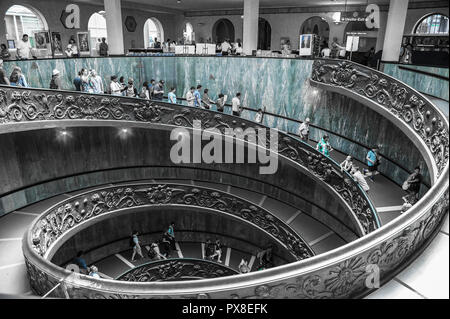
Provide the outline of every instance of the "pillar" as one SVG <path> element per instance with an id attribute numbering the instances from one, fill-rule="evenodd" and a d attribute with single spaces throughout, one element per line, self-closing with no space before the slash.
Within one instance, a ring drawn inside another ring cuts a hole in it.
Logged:
<path id="1" fill-rule="evenodd" d="M 382 61 L 388 61 L 397 62 L 399 59 L 400 51 L 404 30 L 408 7 L 409 0 L 390 0 L 389 10 L 388 15 L 383 48 Z"/>
<path id="2" fill-rule="evenodd" d="M 121 0 L 104 0 L 105 16 L 106 20 L 107 34 L 107 38 L 109 50 L 109 55 L 123 55 L 124 53 L 123 25 L 122 21 Z"/>
<path id="3" fill-rule="evenodd" d="M 259 0 L 244 0 L 244 11 L 243 34 L 243 53 L 246 55 L 251 55 L 253 50 L 257 50 L 258 40 L 259 11 Z"/>

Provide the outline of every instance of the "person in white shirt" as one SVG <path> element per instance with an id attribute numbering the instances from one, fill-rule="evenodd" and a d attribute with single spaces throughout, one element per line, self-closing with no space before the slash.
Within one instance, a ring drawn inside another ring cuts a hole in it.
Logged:
<path id="1" fill-rule="evenodd" d="M 234 116 L 239 116 L 240 118 L 241 108 L 241 104 L 240 100 L 241 94 L 239 91 L 234 98 L 232 100 L 232 112 Z"/>
<path id="2" fill-rule="evenodd" d="M 354 167 L 351 172 L 351 173 L 356 181 L 357 181 L 362 188 L 367 193 L 369 192 L 370 188 L 366 180 L 365 181 L 365 177 L 357 167 Z"/>
<path id="3" fill-rule="evenodd" d="M 190 106 L 194 107 L 195 99 L 194 93 L 195 89 L 195 87 L 191 87 L 189 91 L 187 92 L 186 96 L 186 100 L 188 104 L 188 106 Z"/>
<path id="4" fill-rule="evenodd" d="M 232 47 L 231 47 L 230 43 L 226 40 L 222 43 L 221 49 L 222 51 L 222 55 L 228 55 Z"/>
<path id="5" fill-rule="evenodd" d="M 347 156 L 345 160 L 340 164 L 341 170 L 342 171 L 347 171 L 345 172 L 351 173 L 353 167 L 353 163 L 352 158 L 351 156 Z"/>
<path id="6" fill-rule="evenodd" d="M 241 55 L 243 54 L 243 50 L 242 45 L 240 42 L 237 43 L 236 52 L 235 51 L 236 55 Z"/>
<path id="7" fill-rule="evenodd" d="M 103 94 L 104 92 L 104 87 L 102 79 L 96 72 L 96 70 L 91 70 L 90 74 L 89 83 L 90 88 L 91 86 L 92 92 L 92 93 L 99 94 Z"/>
<path id="8" fill-rule="evenodd" d="M 65 52 L 68 58 L 69 57 L 79 57 L 78 50 L 75 40 L 72 38 L 71 38 L 67 47 L 66 48 Z"/>
<path id="9" fill-rule="evenodd" d="M 302 140 L 307 142 L 309 139 L 309 127 L 310 119 L 308 118 L 307 117 L 303 123 L 302 122 L 299 128 L 299 134 Z"/>
<path id="10" fill-rule="evenodd" d="M 36 58 L 36 57 L 33 53 L 33 48 L 32 48 L 30 43 L 28 40 L 29 38 L 27 34 L 24 34 L 21 41 L 18 41 L 16 54 L 18 59 L 30 59 L 31 57 Z"/>
<path id="11" fill-rule="evenodd" d="M 122 86 L 118 81 L 118 80 L 117 76 L 113 75 L 112 77 L 111 75 L 110 91 L 112 95 L 121 96 L 122 96 L 122 92 L 123 90 Z"/>
<path id="12" fill-rule="evenodd" d="M 326 47 L 324 48 L 323 48 L 321 52 L 321 56 L 325 58 L 329 58 L 330 56 L 331 51 L 330 48 Z"/>

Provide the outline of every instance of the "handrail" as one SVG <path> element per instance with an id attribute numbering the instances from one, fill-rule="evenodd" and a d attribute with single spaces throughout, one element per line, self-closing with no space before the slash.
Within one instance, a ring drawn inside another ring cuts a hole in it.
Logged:
<path id="1" fill-rule="evenodd" d="M 418 144 L 421 139 L 429 150 L 423 153 L 427 158 L 429 163 L 434 161 L 432 188 L 425 194 L 423 198 L 404 214 L 381 228 L 361 238 L 335 250 L 297 262 L 267 270 L 234 277 L 210 279 L 174 285 L 170 283 L 119 283 L 108 280 L 89 280 L 85 286 L 69 289 L 71 297 L 100 298 L 118 298 L 166 296 L 192 298 L 200 295 L 212 298 L 352 298 L 364 296 L 375 289 L 366 284 L 375 273 L 369 270 L 377 267 L 382 285 L 391 279 L 422 251 L 438 232 L 449 207 L 448 122 L 441 112 L 426 98 L 406 85 L 397 81 L 396 95 L 391 101 L 406 101 L 401 95 L 413 92 L 407 105 L 413 104 L 419 116 L 425 122 L 410 119 L 411 106 L 403 110 L 407 113 L 396 114 L 394 118 L 383 102 L 387 94 L 383 91 L 370 101 L 370 96 L 377 92 L 371 89 L 365 92 L 350 90 L 355 87 L 355 76 L 359 71 L 377 76 L 377 80 L 373 85 L 381 84 L 384 89 L 392 79 L 384 74 L 347 61 L 349 67 L 343 69 L 335 65 L 331 68 L 321 68 L 320 60 L 314 70 L 312 81 L 323 82 L 323 88 L 332 90 L 358 98 L 365 104 L 373 108 L 404 129 L 410 138 Z M 52 264 L 42 264 L 36 256 L 27 250 L 29 238 L 24 238 L 25 261 L 35 289 L 45 288 L 67 273 Z"/>
<path id="2" fill-rule="evenodd" d="M 0 85 L 0 110 L 5 109 L 0 114 L 0 135 L 5 124 L 22 122 L 68 120 L 75 121 L 79 120 L 130 121 L 193 128 L 193 120 L 200 120 L 202 124 L 202 129 L 216 128 L 223 133 L 226 128 L 234 129 L 239 128 L 243 130 L 250 127 L 255 128 L 268 128 L 260 124 L 240 118 L 208 110 L 134 98 L 118 97 L 109 95 L 56 91 L 47 89 L 15 88 Z M 301 167 L 326 184 L 345 201 L 349 211 L 363 234 L 380 227 L 380 223 L 375 209 L 365 193 L 357 182 L 346 172 L 342 172 L 338 163 L 319 152 L 308 144 L 284 133 L 279 132 L 278 147 L 278 156 L 283 157 Z"/>
<path id="3" fill-rule="evenodd" d="M 116 280 L 125 281 L 143 282 L 160 281 L 172 281 L 182 279 L 199 279 L 214 278 L 230 276 L 240 274 L 235 270 L 222 264 L 207 260 L 191 258 L 172 258 L 169 259 L 154 261 L 143 264 L 128 270 L 116 277 Z"/>
<path id="4" fill-rule="evenodd" d="M 247 201 L 241 197 L 204 187 L 170 183 L 138 183 L 134 184 L 122 184 L 118 186 L 103 187 L 74 196 L 57 203 L 43 212 L 29 227 L 30 244 L 35 253 L 46 259 L 50 259 L 54 254 L 56 250 L 69 235 L 77 232 L 77 228 L 94 222 L 100 216 L 113 214 L 117 211 L 130 208 L 173 205 L 181 207 L 194 207 L 205 208 L 233 216 L 258 228 L 265 232 L 287 250 L 297 260 L 309 258 L 315 254 L 306 241 L 289 226 L 265 209 Z"/>

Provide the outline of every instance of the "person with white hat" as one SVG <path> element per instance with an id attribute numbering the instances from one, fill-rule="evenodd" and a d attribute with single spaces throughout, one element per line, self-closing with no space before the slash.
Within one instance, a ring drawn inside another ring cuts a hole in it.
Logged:
<path id="1" fill-rule="evenodd" d="M 306 142 L 308 142 L 309 138 L 309 126 L 310 120 L 309 118 L 305 118 L 307 119 L 302 123 L 301 124 L 299 128 L 299 134 L 302 140 Z"/>
<path id="2" fill-rule="evenodd" d="M 10 85 L 10 83 L 5 71 L 3 68 L 3 61 L 4 60 L 0 59 L 0 85 Z"/>
<path id="3" fill-rule="evenodd" d="M 60 71 L 56 69 L 54 69 L 52 73 L 52 78 L 50 82 L 50 89 L 61 90 L 62 88 L 60 76 Z"/>

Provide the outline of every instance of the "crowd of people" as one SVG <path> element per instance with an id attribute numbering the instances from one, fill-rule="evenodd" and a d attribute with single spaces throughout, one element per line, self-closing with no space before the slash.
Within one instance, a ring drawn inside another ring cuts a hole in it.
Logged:
<path id="1" fill-rule="evenodd" d="M 112 75 L 109 86 L 105 86 L 102 78 L 94 69 L 90 70 L 83 68 L 75 78 L 73 82 L 76 91 L 98 94 L 103 93 L 114 95 L 162 101 L 165 93 L 165 80 L 157 81 L 153 79 L 144 82 L 141 88 L 137 88 L 133 78 L 129 78 L 125 83 L 125 76 Z M 368 177 L 373 183 L 375 176 L 379 174 L 378 169 L 380 163 L 379 146 L 373 146 L 368 152 L 365 160 L 368 168 L 361 169 L 353 164 L 352 156 L 348 156 L 345 161 L 341 163 L 341 169 L 351 174 L 364 190 L 369 193 L 370 187 L 366 180 Z M 200 83 L 196 87 L 192 86 L 186 93 L 185 98 L 188 106 L 211 109 L 214 104 L 218 112 L 223 112 L 229 96 L 220 93 L 216 99 L 211 98 L 208 88 L 204 88 Z M 419 167 L 419 172 L 415 169 L 403 186 L 404 190 L 408 192 L 408 196 L 403 197 L 406 206 L 413 205 L 417 200 L 421 182 L 417 182 L 421 177 Z M 25 76 L 19 67 L 15 66 L 8 80 L 2 65 L 4 61 L 0 60 L 0 84 L 28 87 Z M 324 134 L 316 145 L 316 150 L 328 157 L 333 150 L 330 143 L 330 138 L 328 134 Z M 231 101 L 231 109 L 234 116 L 240 117 L 244 108 L 241 102 L 241 93 L 237 92 Z M 303 141 L 309 142 L 310 117 L 299 125 L 298 134 Z M 49 87 L 53 89 L 63 89 L 61 83 L 60 72 L 54 68 Z M 171 86 L 167 98 L 168 103 L 177 104 L 179 100 L 176 94 L 176 88 Z M 261 124 L 265 113 L 260 107 L 255 114 L 254 121 Z M 412 187 L 405 187 L 411 183 Z"/>
<path id="2" fill-rule="evenodd" d="M 370 187 L 366 180 L 367 177 L 373 184 L 375 176 L 379 174 L 378 168 L 380 164 L 380 147 L 376 144 L 367 152 L 365 160 L 368 168 L 364 168 L 362 169 L 354 164 L 352 155 L 348 155 L 340 165 L 341 171 L 346 172 L 352 176 L 366 193 L 369 193 Z M 421 169 L 418 165 L 403 184 L 402 187 L 407 193 L 407 195 L 402 197 L 404 204 L 402 209 L 404 212 L 417 202 L 419 198 L 420 186 L 422 182 L 422 176 L 420 173 Z M 319 152 L 328 157 L 333 150 L 330 143 L 330 138 L 328 134 L 324 134 L 316 145 L 316 148 Z M 300 125 L 297 133 L 304 142 L 309 142 L 310 124 L 310 119 L 306 118 Z"/>

